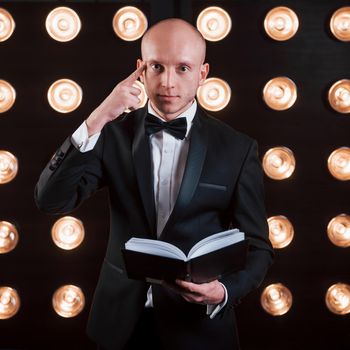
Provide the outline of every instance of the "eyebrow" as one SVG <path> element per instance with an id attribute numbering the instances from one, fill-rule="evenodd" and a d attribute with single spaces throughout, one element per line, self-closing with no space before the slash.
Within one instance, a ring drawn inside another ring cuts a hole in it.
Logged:
<path id="1" fill-rule="evenodd" d="M 193 63 L 188 61 L 183 61 L 178 64 L 182 66 L 184 65 L 187 66 L 193 66 Z"/>
<path id="2" fill-rule="evenodd" d="M 194 64 L 192 62 L 188 61 L 182 61 L 175 64 L 178 66 L 187 66 L 192 67 Z M 154 63 L 163 65 L 163 63 L 157 60 L 153 59 L 149 60 L 150 65 L 151 64 L 155 64 Z"/>

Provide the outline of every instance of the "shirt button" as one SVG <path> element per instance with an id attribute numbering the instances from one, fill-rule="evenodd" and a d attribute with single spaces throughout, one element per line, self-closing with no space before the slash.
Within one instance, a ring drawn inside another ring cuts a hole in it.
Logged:
<path id="1" fill-rule="evenodd" d="M 164 179 L 166 180 L 162 180 L 161 183 L 163 185 L 167 185 L 168 184 L 168 180 Z"/>

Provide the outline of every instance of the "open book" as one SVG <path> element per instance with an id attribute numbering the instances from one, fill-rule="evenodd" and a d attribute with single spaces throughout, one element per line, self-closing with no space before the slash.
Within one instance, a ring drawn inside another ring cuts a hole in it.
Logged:
<path id="1" fill-rule="evenodd" d="M 138 238 L 134 237 L 127 241 L 122 251 L 126 270 L 129 278 L 144 280 L 155 283 L 165 280 L 171 281 L 177 279 L 187 280 L 196 283 L 202 283 L 212 281 L 221 277 L 226 274 L 243 269 L 245 265 L 248 243 L 243 232 L 241 232 L 237 229 L 233 229 L 213 234 L 201 240 L 193 246 L 187 256 L 177 247 L 167 242 L 157 240 Z"/>

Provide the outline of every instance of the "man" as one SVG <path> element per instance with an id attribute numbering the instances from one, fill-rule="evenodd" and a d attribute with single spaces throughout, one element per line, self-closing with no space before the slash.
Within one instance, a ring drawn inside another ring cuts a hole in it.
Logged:
<path id="1" fill-rule="evenodd" d="M 142 39 L 142 59 L 137 60 L 137 70 L 117 85 L 111 93 L 91 114 L 72 136 L 67 139 L 44 170 L 36 187 L 35 195 L 38 208 L 48 213 L 66 213 L 71 211 L 94 192 L 105 185 L 109 188 L 111 222 L 109 243 L 92 305 L 88 326 L 88 334 L 104 349 L 110 350 L 143 348 L 149 345 L 154 349 L 239 349 L 233 308 L 245 295 L 260 284 L 272 260 L 272 250 L 267 237 L 267 225 L 263 199 L 263 178 L 255 141 L 208 115 L 196 104 L 195 92 L 208 76 L 209 65 L 205 62 L 205 42 L 200 33 L 190 24 L 180 19 L 168 19 L 158 23 L 149 29 Z M 172 243 L 187 253 L 196 242 L 209 235 L 227 229 L 230 225 L 243 231 L 251 241 L 245 270 L 226 276 L 222 280 L 199 284 L 179 280 L 161 285 L 152 285 L 127 278 L 120 250 L 131 236 L 159 239 Z M 125 114 L 126 109 L 137 109 L 140 91 L 132 85 L 139 77 L 144 84 L 150 101 L 145 108 Z"/>

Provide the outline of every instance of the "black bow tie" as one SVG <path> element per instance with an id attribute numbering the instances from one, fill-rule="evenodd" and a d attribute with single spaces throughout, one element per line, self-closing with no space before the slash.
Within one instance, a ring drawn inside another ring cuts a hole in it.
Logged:
<path id="1" fill-rule="evenodd" d="M 176 138 L 183 140 L 185 137 L 187 130 L 187 121 L 185 117 L 178 118 L 168 122 L 163 122 L 162 120 L 151 114 L 147 114 L 145 121 L 145 131 L 148 136 L 159 131 L 163 130 L 167 132 Z"/>

